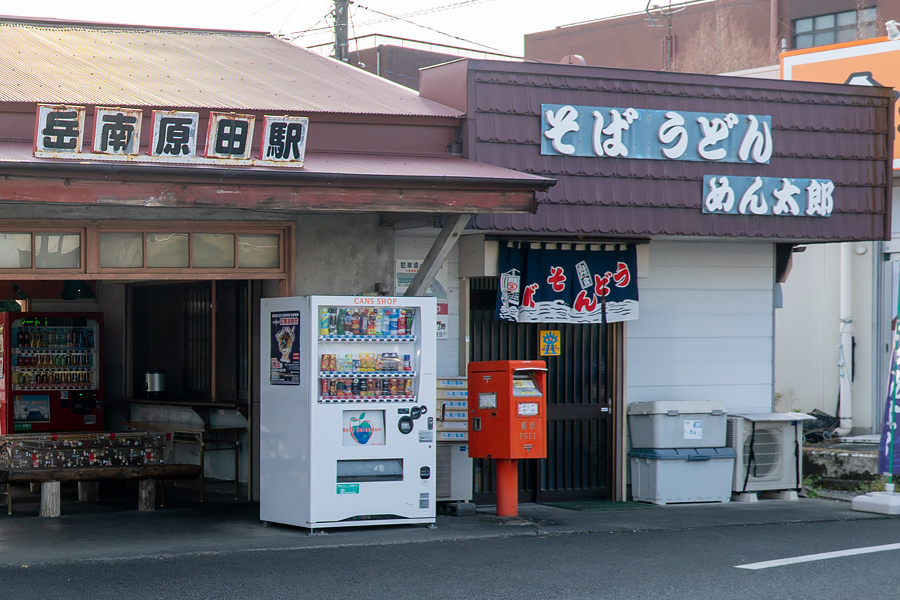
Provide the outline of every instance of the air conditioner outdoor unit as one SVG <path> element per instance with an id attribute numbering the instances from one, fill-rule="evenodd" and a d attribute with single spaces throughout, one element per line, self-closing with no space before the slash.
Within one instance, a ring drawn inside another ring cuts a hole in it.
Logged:
<path id="1" fill-rule="evenodd" d="M 726 445 L 733 449 L 736 455 L 733 477 L 732 491 L 738 493 L 764 491 L 799 490 L 802 484 L 802 421 L 814 418 L 801 413 L 762 413 L 729 417 L 726 429 Z"/>

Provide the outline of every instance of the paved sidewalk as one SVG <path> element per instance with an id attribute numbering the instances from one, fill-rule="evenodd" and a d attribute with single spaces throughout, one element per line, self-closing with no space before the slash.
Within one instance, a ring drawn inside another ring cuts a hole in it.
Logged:
<path id="1" fill-rule="evenodd" d="M 31 565 L 50 562 L 103 561 L 144 557 L 163 558 L 183 555 L 418 543 L 498 537 L 623 532 L 738 526 L 761 524 L 878 519 L 891 517 L 852 511 L 849 502 L 823 499 L 761 500 L 755 503 L 722 503 L 657 506 L 636 503 L 614 510 L 579 511 L 542 505 L 521 505 L 518 518 L 497 518 L 493 508 L 481 507 L 474 516 L 438 516 L 436 527 L 414 526 L 383 526 L 331 529 L 327 533 L 311 535 L 306 529 L 279 525 L 266 527 L 259 521 L 258 504 L 207 493 L 207 502 L 199 503 L 195 492 L 167 489 L 167 507 L 146 514 L 136 511 L 137 489 L 124 490 L 107 501 L 102 489 L 100 503 L 80 503 L 71 492 L 64 492 L 61 518 L 38 518 L 39 493 L 29 493 L 27 487 L 16 491 L 13 515 L 0 514 L 0 565 Z"/>

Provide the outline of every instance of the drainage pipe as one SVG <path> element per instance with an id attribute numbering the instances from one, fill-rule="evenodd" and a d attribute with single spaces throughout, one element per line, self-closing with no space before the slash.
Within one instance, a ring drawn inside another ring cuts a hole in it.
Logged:
<path id="1" fill-rule="evenodd" d="M 852 242 L 843 242 L 840 248 L 840 304 L 839 308 L 840 316 L 840 339 L 838 364 L 839 374 L 839 399 L 838 410 L 839 426 L 832 434 L 836 436 L 847 436 L 851 431 L 853 426 L 852 411 L 852 358 L 853 330 L 852 307 L 852 275 L 851 271 L 852 255 Z"/>

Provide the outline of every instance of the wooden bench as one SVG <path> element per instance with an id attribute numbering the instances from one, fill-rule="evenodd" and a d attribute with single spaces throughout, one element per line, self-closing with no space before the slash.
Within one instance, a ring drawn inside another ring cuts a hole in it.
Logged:
<path id="1" fill-rule="evenodd" d="M 203 501 L 205 487 L 210 484 L 219 484 L 232 483 L 234 487 L 234 498 L 239 498 L 240 450 L 239 436 L 247 432 L 247 428 L 243 426 L 212 426 L 190 425 L 173 422 L 140 421 L 123 423 L 124 427 L 134 430 L 164 432 L 173 432 L 173 442 L 178 442 L 198 445 L 201 472 L 200 477 L 200 500 Z M 206 453 L 225 450 L 233 452 L 233 460 L 234 478 L 230 480 L 215 480 L 207 481 L 205 475 Z"/>
<path id="2" fill-rule="evenodd" d="M 41 483 L 41 498 L 40 517 L 56 517 L 60 515 L 60 482 L 79 482 L 79 500 L 96 500 L 97 482 L 109 480 L 136 480 L 140 481 L 138 504 L 138 511 L 151 511 L 155 509 L 156 499 L 156 481 L 168 479 L 196 479 L 202 474 L 202 468 L 198 465 L 163 464 L 163 465 L 129 466 L 105 466 L 89 467 L 21 469 L 0 470 L 0 485 L 6 484 L 6 494 L 8 514 L 12 514 L 12 501 L 10 485 L 17 483 Z"/>

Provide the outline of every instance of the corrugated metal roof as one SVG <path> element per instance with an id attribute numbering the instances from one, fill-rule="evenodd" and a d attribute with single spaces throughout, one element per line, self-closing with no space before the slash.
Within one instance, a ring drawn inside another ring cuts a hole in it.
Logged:
<path id="1" fill-rule="evenodd" d="M 769 238 L 799 241 L 874 240 L 889 237 L 892 176 L 892 90 L 862 87 L 560 65 L 469 60 L 467 73 L 451 65 L 423 70 L 423 88 L 434 99 L 457 98 L 462 76 L 468 78 L 468 124 L 464 142 L 469 159 L 559 179 L 549 191 L 538 193 L 539 209 L 535 215 L 481 215 L 472 220 L 475 228 L 495 231 L 616 236 L 704 236 Z M 759 165 L 541 155 L 541 103 L 662 110 L 771 115 L 774 146 L 771 162 Z M 703 175 L 831 179 L 835 184 L 833 213 L 828 218 L 703 214 Z"/>
<path id="2" fill-rule="evenodd" d="M 420 97 L 416 92 L 265 33 L 175 29 L 1 19 L 0 30 L 0 101 L 91 105 L 202 108 L 314 113 L 347 113 L 379 115 L 456 117 L 459 111 Z"/>

